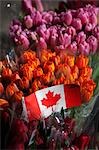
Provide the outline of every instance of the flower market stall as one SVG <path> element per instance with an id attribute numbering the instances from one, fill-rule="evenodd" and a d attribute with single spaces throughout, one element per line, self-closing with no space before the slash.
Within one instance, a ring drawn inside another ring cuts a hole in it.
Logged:
<path id="1" fill-rule="evenodd" d="M 51 10 L 50 9 L 46 10 L 42 1 L 38 0 L 21 0 L 22 9 L 18 16 L 11 21 L 9 28 L 9 32 L 10 40 L 12 43 L 10 50 L 0 61 L 0 97 L 1 141 L 1 149 L 16 150 L 36 150 L 40 149 L 53 150 L 82 150 L 99 149 L 99 9 L 97 1 L 89 1 L 85 3 L 79 1 L 75 1 L 71 4 L 69 0 L 62 2 L 57 2 L 57 7 Z"/>

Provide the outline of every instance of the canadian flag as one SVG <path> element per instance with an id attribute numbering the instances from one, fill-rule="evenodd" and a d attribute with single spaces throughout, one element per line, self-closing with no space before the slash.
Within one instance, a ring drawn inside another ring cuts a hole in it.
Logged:
<path id="1" fill-rule="evenodd" d="M 42 89 L 42 90 L 37 91 L 34 93 L 28 96 L 23 98 L 22 100 L 23 106 L 23 112 L 25 112 L 25 118 L 27 115 L 27 119 L 30 121 L 34 120 L 35 119 L 40 119 L 42 117 L 46 118 L 52 114 L 54 112 L 60 112 L 62 108 L 65 109 L 79 106 L 81 105 L 81 101 L 80 88 L 78 85 L 68 85 L 60 84 L 62 85 L 58 85 Z"/>

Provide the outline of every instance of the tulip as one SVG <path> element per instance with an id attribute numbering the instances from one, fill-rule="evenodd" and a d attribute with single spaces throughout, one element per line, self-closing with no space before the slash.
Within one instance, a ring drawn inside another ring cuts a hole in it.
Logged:
<path id="1" fill-rule="evenodd" d="M 41 36 L 37 44 L 37 48 L 40 50 L 43 49 L 47 49 L 47 44 L 43 38 Z"/>
<path id="2" fill-rule="evenodd" d="M 77 52 L 77 43 L 78 42 L 74 41 L 68 46 L 67 50 L 68 48 L 68 52 L 73 53 L 71 54 L 76 54 Z"/>
<path id="3" fill-rule="evenodd" d="M 99 39 L 99 25 L 98 25 L 93 29 L 92 33 L 93 31 L 93 35 L 97 38 L 98 41 Z"/>
<path id="4" fill-rule="evenodd" d="M 12 70 L 8 68 L 3 68 L 2 71 L 2 76 L 4 79 L 9 78 L 10 78 L 12 74 Z"/>
<path id="5" fill-rule="evenodd" d="M 78 18 L 74 18 L 72 22 L 72 26 L 77 30 L 81 30 L 82 28 L 82 24 L 80 19 Z"/>
<path id="6" fill-rule="evenodd" d="M 24 20 L 25 25 L 28 29 L 31 28 L 33 25 L 33 21 L 30 15 L 26 16 L 25 15 Z"/>
<path id="7" fill-rule="evenodd" d="M 82 30 L 81 33 L 80 31 L 76 37 L 76 40 L 78 44 L 84 42 L 86 39 L 86 35 Z"/>
<path id="8" fill-rule="evenodd" d="M 89 42 L 90 51 L 94 54 L 96 51 L 98 47 L 98 42 L 96 38 L 92 35 L 88 37 L 90 38 L 87 39 L 88 44 Z"/>
<path id="9" fill-rule="evenodd" d="M 78 18 L 82 19 L 81 20 L 82 25 L 84 25 L 88 23 L 89 22 L 88 13 L 86 12 L 81 12 L 78 14 Z"/>
<path id="10" fill-rule="evenodd" d="M 71 35 L 72 38 L 74 38 L 76 34 L 76 29 L 74 27 L 70 26 L 68 28 L 67 26 L 66 32 L 70 35 Z"/>
<path id="11" fill-rule="evenodd" d="M 63 21 L 66 25 L 70 25 L 72 22 L 72 15 L 71 11 L 67 11 L 67 12 L 62 13 L 61 19 L 62 17 L 62 23 Z"/>
<path id="12" fill-rule="evenodd" d="M 86 31 L 88 32 L 92 30 L 92 25 L 93 24 L 89 23 L 87 25 L 86 23 L 85 30 Z"/>
<path id="13" fill-rule="evenodd" d="M 88 57 L 83 55 L 78 55 L 80 56 L 76 57 L 76 62 L 75 63 L 78 67 L 79 69 L 83 69 L 82 68 L 87 66 L 89 61 Z"/>
<path id="14" fill-rule="evenodd" d="M 83 54 L 88 55 L 90 51 L 90 47 L 89 43 L 88 43 L 85 41 L 79 44 L 79 49 L 78 49 L 81 54 Z"/>
<path id="15" fill-rule="evenodd" d="M 20 102 L 22 100 L 23 92 L 21 91 L 17 91 L 13 94 L 12 99 L 12 101 L 15 102 Z"/>
<path id="16" fill-rule="evenodd" d="M 19 90 L 15 83 L 12 83 L 8 85 L 6 89 L 6 95 L 7 99 L 9 99 L 10 100 L 14 93 L 18 91 L 19 91 Z"/>

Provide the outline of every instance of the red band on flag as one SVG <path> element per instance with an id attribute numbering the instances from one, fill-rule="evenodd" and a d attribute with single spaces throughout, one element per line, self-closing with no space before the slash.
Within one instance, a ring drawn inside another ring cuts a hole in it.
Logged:
<path id="1" fill-rule="evenodd" d="M 69 108 L 76 107 L 81 105 L 81 100 L 80 87 L 77 85 L 72 85 L 74 84 L 70 85 L 64 85 L 64 91 L 65 95 L 66 107 Z"/>
<path id="2" fill-rule="evenodd" d="M 30 121 L 32 121 L 34 117 L 34 119 L 40 119 L 41 115 L 41 113 L 37 99 L 35 94 L 34 93 L 26 97 L 25 98 L 25 102 L 27 110 L 28 117 Z"/>

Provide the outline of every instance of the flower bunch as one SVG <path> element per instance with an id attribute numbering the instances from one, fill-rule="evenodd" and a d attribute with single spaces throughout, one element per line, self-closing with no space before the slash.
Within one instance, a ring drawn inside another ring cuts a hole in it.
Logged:
<path id="1" fill-rule="evenodd" d="M 55 85 L 62 84 L 75 84 L 80 85 L 80 89 L 82 97 L 82 101 L 85 102 L 89 101 L 93 94 L 93 92 L 95 88 L 95 82 L 91 79 L 92 73 L 92 68 L 88 65 L 89 59 L 88 57 L 83 55 L 75 56 L 66 53 L 62 51 L 58 53 L 54 52 L 53 52 L 50 49 L 46 50 L 42 50 L 37 56 L 37 53 L 31 50 L 24 51 L 20 57 L 18 62 L 19 67 L 20 68 L 16 70 L 12 70 L 8 64 L 6 67 L 6 63 L 3 63 L 3 65 L 1 69 L 1 74 L 0 93 L 0 97 L 4 96 L 10 103 L 15 102 L 15 101 L 20 102 L 23 95 L 28 95 L 34 92 L 43 88 Z"/>
<path id="2" fill-rule="evenodd" d="M 21 45 L 22 48 L 25 49 L 29 48 L 32 44 L 37 49 L 53 49 L 56 51 L 66 50 L 74 54 L 78 54 L 79 53 L 87 55 L 90 53 L 94 54 L 97 50 L 98 46 L 99 33 L 98 16 L 99 12 L 99 8 L 94 6 L 88 5 L 86 7 L 80 8 L 76 10 L 69 10 L 64 12 L 60 12 L 58 13 L 54 11 L 46 11 L 40 12 L 35 9 L 32 9 L 32 3 L 23 0 L 25 5 L 28 8 L 26 10 L 31 10 L 26 13 L 26 11 L 25 11 L 26 15 L 24 16 L 22 21 L 20 23 L 20 20 L 13 20 L 10 26 L 10 35 L 11 37 L 14 41 L 16 45 Z"/>
<path id="3" fill-rule="evenodd" d="M 54 150 L 58 148 L 63 148 L 67 150 L 74 148 L 75 150 L 84 149 L 89 145 L 90 138 L 91 137 L 86 134 L 78 136 L 77 135 L 75 131 L 75 119 L 71 118 L 67 116 L 64 116 L 64 119 L 60 113 L 57 113 L 53 115 L 48 117 L 47 119 L 38 121 L 39 120 L 34 120 L 28 123 L 27 123 L 22 120 L 18 118 L 14 118 L 14 119 L 11 125 L 11 129 L 9 130 L 11 118 L 9 111 L 6 110 L 1 113 L 2 124 L 1 128 L 3 132 L 2 134 L 4 134 L 1 136 L 5 136 L 2 147 L 4 148 L 11 149 L 19 149 L 23 150 L 28 148 L 31 149 L 52 149 Z M 6 140 L 6 145 L 5 142 L 5 138 Z M 8 132 L 8 137 L 7 135 Z"/>

